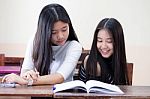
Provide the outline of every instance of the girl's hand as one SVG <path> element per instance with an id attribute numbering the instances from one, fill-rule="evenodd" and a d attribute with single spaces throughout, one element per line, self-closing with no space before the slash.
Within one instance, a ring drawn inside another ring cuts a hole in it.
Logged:
<path id="1" fill-rule="evenodd" d="M 18 75 L 13 73 L 7 75 L 5 75 L 2 80 L 2 82 L 12 83 L 16 83 L 22 85 L 28 84 L 28 81 L 24 79 Z"/>
<path id="2" fill-rule="evenodd" d="M 37 81 L 37 80 L 39 76 L 39 72 L 31 70 L 29 71 L 28 71 L 22 75 L 22 78 L 29 81 L 30 80 Z"/>

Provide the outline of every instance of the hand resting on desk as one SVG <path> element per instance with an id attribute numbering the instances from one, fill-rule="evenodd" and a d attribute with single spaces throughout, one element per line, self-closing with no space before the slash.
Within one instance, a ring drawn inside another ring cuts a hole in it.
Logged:
<path id="1" fill-rule="evenodd" d="M 21 76 L 20 76 L 16 74 L 13 73 L 6 75 L 2 78 L 2 82 L 11 83 L 16 83 L 21 85 L 25 85 L 28 84 L 28 80 L 23 79 Z"/>
<path id="2" fill-rule="evenodd" d="M 39 76 L 39 72 L 31 70 L 29 71 L 28 71 L 22 75 L 20 76 L 16 74 L 13 73 L 6 75 L 2 78 L 2 82 L 11 83 L 16 83 L 22 85 L 32 85 L 34 81 L 35 82 L 36 82 Z"/>
<path id="3" fill-rule="evenodd" d="M 21 75 L 22 78 L 26 80 L 31 80 L 32 78 L 33 81 L 37 81 L 37 80 L 39 76 L 39 72 L 35 69 L 36 70 L 30 70 Z"/>

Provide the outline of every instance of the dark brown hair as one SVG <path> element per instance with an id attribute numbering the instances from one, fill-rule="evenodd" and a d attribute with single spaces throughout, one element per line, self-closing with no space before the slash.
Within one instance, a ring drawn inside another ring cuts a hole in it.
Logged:
<path id="1" fill-rule="evenodd" d="M 45 6 L 42 10 L 39 17 L 37 31 L 35 35 L 33 46 L 33 53 L 32 58 L 33 56 L 34 65 L 37 69 L 39 71 L 40 75 L 43 75 L 48 74 L 49 67 L 52 62 L 53 59 L 52 44 L 51 40 L 52 28 L 55 22 L 60 21 L 62 21 L 69 24 L 69 36 L 67 40 L 74 40 L 78 41 L 77 37 L 74 30 L 70 19 L 69 16 L 64 7 L 58 4 L 50 4 L 46 6 Z"/>
<path id="2" fill-rule="evenodd" d="M 97 62 L 99 62 L 100 66 L 105 68 L 101 75 L 103 80 L 107 78 L 103 76 L 107 76 L 104 74 L 106 73 L 110 70 L 104 70 L 107 68 L 105 67 L 110 67 L 108 69 L 111 67 L 113 72 L 112 72 L 114 84 L 128 84 L 127 69 L 127 67 L 125 47 L 124 35 L 123 30 L 121 25 L 116 19 L 112 18 L 106 18 L 101 21 L 100 22 L 97 26 L 95 31 L 92 45 L 89 57 L 87 61 L 86 68 L 86 74 L 87 74 L 89 78 L 94 77 L 96 76 L 97 72 Z M 105 29 L 106 30 L 112 35 L 113 41 L 113 47 L 114 51 L 113 54 L 110 59 L 111 59 L 111 66 L 109 66 L 106 65 L 108 64 L 104 61 L 107 60 L 103 58 L 99 52 L 97 48 L 97 37 L 98 33 L 101 29 Z"/>

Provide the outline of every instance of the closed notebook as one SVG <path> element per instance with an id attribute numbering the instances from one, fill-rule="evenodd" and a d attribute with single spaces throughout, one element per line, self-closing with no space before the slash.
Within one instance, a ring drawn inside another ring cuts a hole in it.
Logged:
<path id="1" fill-rule="evenodd" d="M 54 89 L 53 91 L 54 93 L 67 90 L 72 89 L 78 89 L 84 91 L 88 93 L 101 93 L 116 94 L 124 94 L 124 93 L 119 87 L 115 85 L 109 84 L 102 82 L 94 80 L 90 80 L 85 83 L 82 81 L 78 80 L 74 80 L 74 81 L 67 82 L 59 84 L 54 85 L 53 88 L 54 86 L 53 90 Z"/>

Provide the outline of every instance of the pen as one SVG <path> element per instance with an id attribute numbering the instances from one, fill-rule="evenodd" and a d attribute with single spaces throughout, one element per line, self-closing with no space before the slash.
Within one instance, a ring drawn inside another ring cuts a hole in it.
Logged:
<path id="1" fill-rule="evenodd" d="M 55 88 L 57 87 L 53 86 L 53 90 L 57 89 Z"/>
<path id="2" fill-rule="evenodd" d="M 34 69 L 35 73 L 36 71 L 37 77 L 39 76 L 39 72 L 37 70 L 35 66 Z"/>
<path id="3" fill-rule="evenodd" d="M 57 87 L 53 86 L 53 90 L 57 89 L 55 88 Z"/>
<path id="4" fill-rule="evenodd" d="M 37 67 L 34 67 L 34 71 L 37 72 L 38 72 L 36 68 Z"/>
<path id="5" fill-rule="evenodd" d="M 29 80 L 28 78 L 28 84 L 26 85 L 31 86 L 32 86 L 34 81 L 33 80 L 31 77 Z M 37 67 L 34 67 L 34 71 L 35 71 L 37 77 L 39 77 L 39 73 L 36 68 Z"/>

